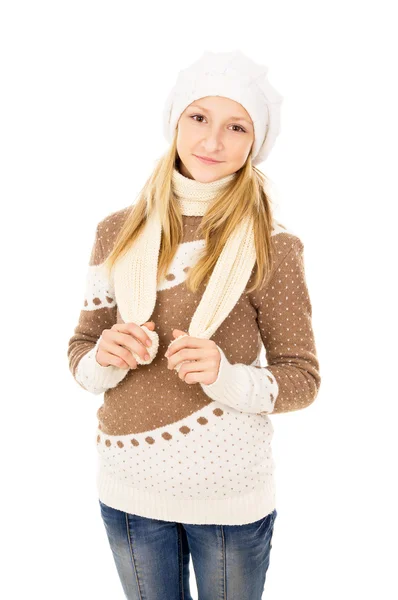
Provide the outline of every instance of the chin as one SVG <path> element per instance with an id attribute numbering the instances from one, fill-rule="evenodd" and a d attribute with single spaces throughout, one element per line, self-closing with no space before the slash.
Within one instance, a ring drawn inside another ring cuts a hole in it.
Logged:
<path id="1" fill-rule="evenodd" d="M 193 178 L 199 181 L 204 182 L 210 182 L 224 177 L 224 174 L 227 174 L 225 167 L 225 163 L 210 165 L 201 164 L 194 156 L 194 161 L 188 161 L 184 163 L 189 172 Z"/>

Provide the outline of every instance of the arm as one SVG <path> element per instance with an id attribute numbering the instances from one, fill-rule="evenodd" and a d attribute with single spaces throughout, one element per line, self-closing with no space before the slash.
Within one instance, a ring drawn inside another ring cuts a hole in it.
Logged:
<path id="1" fill-rule="evenodd" d="M 110 365 L 105 367 L 100 365 L 95 358 L 103 330 L 111 328 L 117 321 L 117 309 L 114 297 L 114 292 L 106 269 L 103 264 L 105 259 L 101 239 L 101 223 L 98 223 L 90 258 L 86 281 L 86 288 L 84 306 L 80 313 L 79 319 L 73 335 L 69 340 L 67 353 L 70 371 L 79 385 L 84 389 L 96 395 L 100 394 L 111 388 L 115 387 L 127 374 L 130 370 Z"/>
<path id="2" fill-rule="evenodd" d="M 315 401 L 321 382 L 311 319 L 312 311 L 310 299 L 305 277 L 303 253 L 304 249 L 302 241 L 298 240 L 288 251 L 279 264 L 266 288 L 254 292 L 254 301 L 257 312 L 257 320 L 267 359 L 267 367 L 230 363 L 221 348 L 217 345 L 221 356 L 218 377 L 211 385 L 201 384 L 202 388 L 209 397 L 239 410 L 257 414 L 263 414 L 294 411 L 305 407 Z"/>
<path id="3" fill-rule="evenodd" d="M 222 349 L 217 345 L 220 355 L 220 362 L 218 375 L 216 380 L 210 384 L 200 384 L 207 395 L 214 400 L 222 403 L 241 411 L 257 414 L 272 412 L 275 400 L 278 394 L 278 385 L 276 380 L 266 368 L 240 363 L 233 364 L 229 362 Z"/>

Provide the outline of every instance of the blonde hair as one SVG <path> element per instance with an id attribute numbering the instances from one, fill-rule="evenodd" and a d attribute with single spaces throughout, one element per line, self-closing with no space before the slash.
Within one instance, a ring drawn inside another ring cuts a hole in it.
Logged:
<path id="1" fill-rule="evenodd" d="M 202 218 L 199 227 L 202 237 L 205 241 L 205 249 L 198 261 L 188 272 L 185 282 L 190 292 L 196 292 L 203 281 L 208 281 L 223 247 L 229 236 L 247 215 L 253 215 L 255 248 L 256 252 L 256 267 L 254 283 L 246 292 L 252 292 L 264 285 L 272 268 L 271 238 L 272 224 L 271 200 L 265 190 L 266 176 L 251 163 L 251 153 L 244 164 L 237 172 L 237 175 L 218 197 Z M 110 271 L 121 254 L 125 252 L 139 235 L 153 209 L 158 211 L 160 218 L 162 229 L 157 275 L 158 283 L 164 278 L 168 271 L 183 235 L 183 223 L 178 201 L 172 191 L 172 176 L 174 168 L 178 168 L 179 158 L 176 147 L 177 129 L 174 138 L 167 152 L 158 160 L 152 173 L 139 193 L 137 201 L 133 204 L 118 234 L 113 249 L 105 261 L 105 265 Z"/>

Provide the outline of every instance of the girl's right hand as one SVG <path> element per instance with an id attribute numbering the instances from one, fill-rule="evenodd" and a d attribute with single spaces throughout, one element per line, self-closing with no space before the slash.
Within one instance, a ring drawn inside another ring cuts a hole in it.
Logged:
<path id="1" fill-rule="evenodd" d="M 151 341 L 141 326 L 131 322 L 114 324 L 110 329 L 103 330 L 100 342 L 97 349 L 96 360 L 100 365 L 105 367 L 111 365 L 126 369 L 137 367 L 137 362 L 133 356 L 132 350 L 145 360 L 148 346 L 146 344 L 147 340 Z M 143 324 L 149 329 L 153 331 L 155 327 L 155 323 L 151 320 Z"/>

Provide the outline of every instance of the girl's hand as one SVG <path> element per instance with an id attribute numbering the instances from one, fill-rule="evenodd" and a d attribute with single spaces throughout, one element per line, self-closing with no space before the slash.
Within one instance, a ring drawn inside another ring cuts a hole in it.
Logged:
<path id="1" fill-rule="evenodd" d="M 96 361 L 102 366 L 106 366 L 113 365 L 124 369 L 137 368 L 137 362 L 132 353 L 132 351 L 136 352 L 145 361 L 147 353 L 148 341 L 152 344 L 152 342 L 141 326 L 132 322 L 115 324 L 109 329 L 103 330 L 96 354 Z M 152 320 L 143 324 L 153 332 L 155 324 Z"/>
<path id="2" fill-rule="evenodd" d="M 185 382 L 190 384 L 195 383 L 211 384 L 217 379 L 221 356 L 216 344 L 213 340 L 198 338 L 190 336 L 183 331 L 174 328 L 172 333 L 176 341 L 173 341 L 165 354 L 168 359 L 168 368 L 173 369 L 182 361 L 193 361 L 181 364 L 178 371 L 178 376 Z M 179 335 L 184 337 L 176 339 Z"/>

